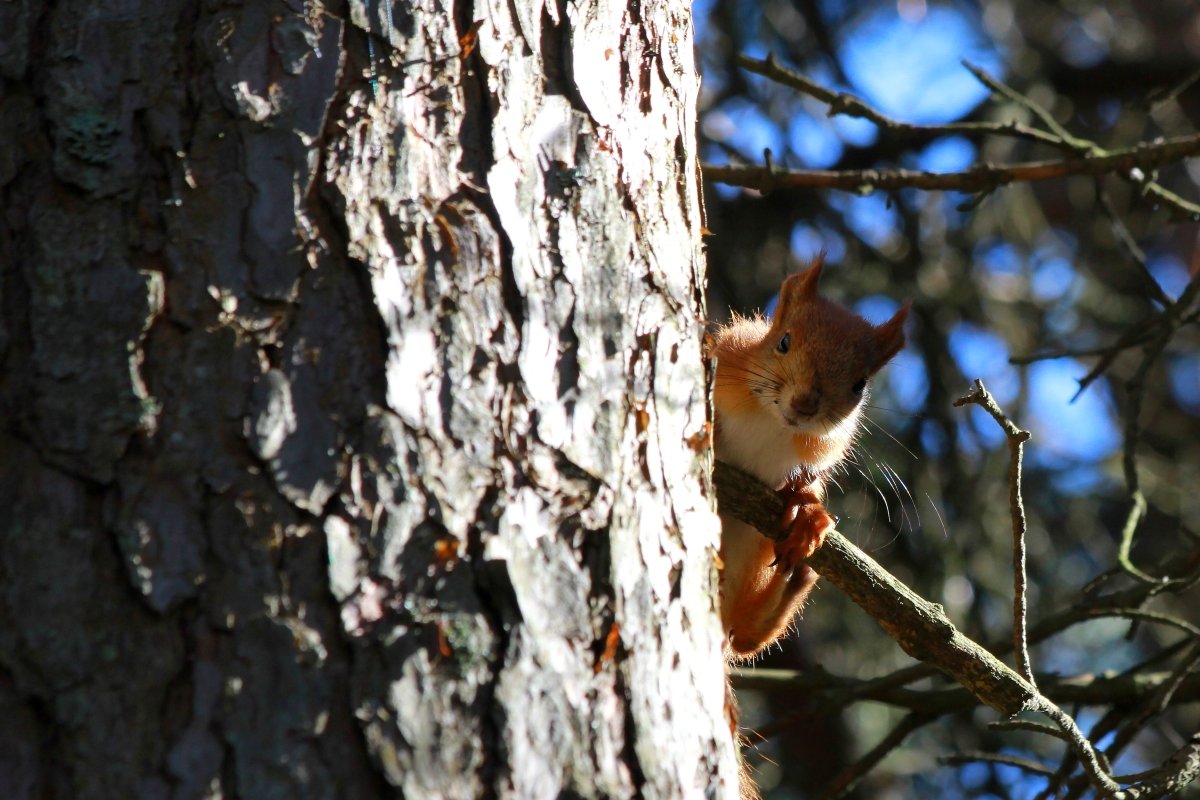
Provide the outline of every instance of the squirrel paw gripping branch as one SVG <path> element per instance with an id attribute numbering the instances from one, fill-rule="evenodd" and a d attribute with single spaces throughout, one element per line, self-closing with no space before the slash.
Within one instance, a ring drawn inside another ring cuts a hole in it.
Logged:
<path id="1" fill-rule="evenodd" d="M 738 317 L 717 332 L 710 353 L 716 359 L 715 404 L 717 458 L 738 467 L 781 491 L 786 503 L 781 525 L 786 537 L 775 543 L 748 525 L 722 513 L 721 613 L 731 659 L 749 658 L 782 636 L 817 581 L 817 576 L 803 561 L 819 547 L 835 522 L 823 506 L 824 476 L 847 456 L 857 433 L 870 379 L 905 345 L 903 326 L 910 306 L 905 305 L 888 321 L 876 327 L 848 309 L 817 294 L 823 259 L 818 258 L 808 269 L 783 281 L 774 319 Z"/>

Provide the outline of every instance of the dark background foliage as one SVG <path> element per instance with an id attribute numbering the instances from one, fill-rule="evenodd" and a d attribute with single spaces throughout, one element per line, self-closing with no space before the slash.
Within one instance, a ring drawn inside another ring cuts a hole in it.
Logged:
<path id="1" fill-rule="evenodd" d="M 909 346 L 876 383 L 862 443 L 829 499 L 843 532 L 924 597 L 943 604 L 960 629 L 982 643 L 1004 643 L 1012 626 L 1008 454 L 1000 428 L 978 409 L 951 406 L 980 377 L 1016 422 L 1034 434 L 1026 449 L 1030 626 L 1139 582 L 1117 573 L 1085 594 L 1085 585 L 1114 569 L 1133 495 L 1122 463 L 1136 429 L 1136 472 L 1149 506 L 1130 551 L 1133 564 L 1155 575 L 1194 569 L 1200 514 L 1200 367 L 1195 297 L 1185 292 L 1200 272 L 1197 223 L 1184 206 L 1155 201 L 1133 182 L 1111 174 L 1012 184 L 983 196 L 912 189 L 866 194 L 811 189 L 762 192 L 709 182 L 706 186 L 710 313 L 714 320 L 768 306 L 781 279 L 823 249 L 828 253 L 823 289 L 875 321 L 885 319 L 904 298 L 913 300 Z M 1064 149 L 1003 135 L 905 137 L 844 116 L 828 116 L 828 105 L 734 66 L 737 54 L 774 58 L 827 88 L 852 93 L 893 118 L 907 122 L 1014 121 L 1045 129 L 1030 108 L 1038 103 L 1072 134 L 1111 149 L 1196 133 L 1200 113 L 1200 6 L 1181 1 L 1043 3 L 1030 0 L 967 2 L 791 0 L 700 1 L 695 6 L 703 87 L 700 127 L 709 164 L 764 164 L 795 170 L 916 169 L 954 173 L 980 162 L 1002 164 L 1066 158 Z M 772 693 L 740 692 L 746 723 L 762 732 L 760 778 L 772 797 L 808 797 L 875 744 L 905 715 L 893 706 L 796 691 L 785 684 Z M 1033 797 L 1047 788 L 1046 778 L 984 760 L 943 767 L 937 757 L 974 751 L 1019 756 L 1058 768 L 1063 744 L 1042 735 L 989 730 L 994 713 L 978 709 L 945 715 L 908 737 L 858 788 L 859 797 Z M 1033 647 L 1034 671 L 1069 676 L 1187 670 L 1187 629 L 1108 616 L 1070 627 Z M 815 668 L 858 681 L 883 676 L 912 662 L 870 620 L 829 586 L 811 604 L 797 633 L 763 665 Z M 1164 711 L 1133 725 L 1138 712 L 1113 701 L 1068 709 L 1114 756 L 1116 774 L 1154 768 L 1199 727 L 1196 708 L 1181 691 Z M 1162 188 L 1200 203 L 1200 159 L 1164 165 L 1154 177 Z M 1141 607 L 1198 625 L 1197 592 L 1188 584 L 1153 597 Z M 1031 102 L 996 96 L 960 65 L 966 58 Z M 1162 331 L 1166 313 L 1178 313 L 1159 355 L 1147 361 L 1146 343 Z M 1099 365 L 1105 369 L 1075 398 L 1079 380 Z M 1022 357 L 1066 352 L 1073 355 L 1022 363 Z M 1123 719 L 1137 735 L 1112 736 Z M 1123 337 L 1135 345 L 1103 354 Z"/>

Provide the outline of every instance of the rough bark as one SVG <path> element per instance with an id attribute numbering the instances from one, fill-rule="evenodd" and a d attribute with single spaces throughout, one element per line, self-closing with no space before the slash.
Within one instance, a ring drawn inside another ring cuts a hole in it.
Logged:
<path id="1" fill-rule="evenodd" d="M 689 13 L 683 4 L 398 3 L 389 31 L 381 5 L 158 3 L 28 1 L 0 4 L 0 509 L 0 793 L 7 797 L 670 797 L 733 792 L 733 748 L 726 717 L 714 587 L 717 532 L 705 453 L 706 377 L 701 361 L 702 271 L 693 125 L 696 88 Z M 367 31 L 375 37 L 378 94 L 367 81 Z"/>

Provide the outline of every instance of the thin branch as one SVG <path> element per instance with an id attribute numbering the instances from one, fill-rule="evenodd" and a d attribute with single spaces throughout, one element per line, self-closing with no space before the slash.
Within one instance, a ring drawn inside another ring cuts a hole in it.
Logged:
<path id="1" fill-rule="evenodd" d="M 1042 734 L 1065 741 L 1068 737 L 1060 729 L 1054 726 L 1032 720 L 1018 718 L 1016 719 L 994 721 L 989 723 L 988 727 L 995 730 L 1024 730 Z"/>
<path id="2" fill-rule="evenodd" d="M 1124 721 L 1117 730 L 1113 741 L 1107 749 L 1108 757 L 1113 760 L 1133 739 L 1137 732 L 1143 728 L 1152 718 L 1163 712 L 1167 708 L 1187 677 L 1200 665 L 1200 639 L 1196 639 L 1168 680 L 1164 681 L 1143 705 L 1138 714 Z"/>
<path id="3" fill-rule="evenodd" d="M 1081 797 L 1090 787 L 1085 778 L 1078 776 L 1071 778 L 1071 774 L 1078 762 L 1076 755 L 1072 750 L 1068 749 L 1064 754 L 1058 770 L 1055 775 L 1048 783 L 1048 787 L 1060 785 L 1067 790 L 1064 800 Z M 1090 741 L 1100 741 L 1114 729 L 1120 717 L 1127 710 L 1114 707 L 1108 709 L 1098 721 L 1093 725 L 1089 735 Z M 1103 755 L 1103 751 L 1098 751 L 1098 755 Z M 1075 708 L 1080 708 L 1078 703 Z"/>
<path id="4" fill-rule="evenodd" d="M 1153 101 L 1150 107 L 1151 112 L 1166 103 L 1174 100 L 1194 84 L 1200 80 L 1200 69 L 1197 69 L 1174 87 L 1161 95 L 1153 97 Z"/>
<path id="5" fill-rule="evenodd" d="M 1081 389 L 1101 374 L 1116 356 L 1128 349 L 1145 343 L 1153 339 L 1155 326 L 1162 322 L 1162 317 L 1154 316 L 1125 331 L 1116 343 L 1093 348 L 1073 350 L 1063 350 L 1010 357 L 1009 363 L 1015 365 L 1025 365 L 1040 361 L 1064 358 L 1084 358 L 1098 356 L 1105 356 L 1104 367 L 1091 370 L 1085 378 L 1080 379 Z"/>
<path id="6" fill-rule="evenodd" d="M 961 397 L 952 404 L 956 407 L 972 404 L 980 406 L 998 423 L 1005 434 L 1010 452 L 1009 497 L 1012 526 L 1012 553 L 1014 592 L 1013 597 L 1013 642 L 1018 672 L 1036 688 L 1027 643 L 1027 581 L 1025 536 L 1027 523 L 1022 494 L 1022 482 L 1023 444 L 1031 438 L 1030 432 L 1020 429 L 1009 419 L 984 386 L 981 380 L 976 378 L 972 392 Z"/>
<path id="7" fill-rule="evenodd" d="M 964 60 L 960 63 L 988 88 L 1015 103 L 1026 108 L 1038 118 L 1049 129 L 1057 143 L 1066 146 L 1073 151 L 1082 154 L 1101 154 L 1103 150 L 1090 141 L 1075 137 L 1063 126 L 1042 106 L 970 62 Z"/>
<path id="8" fill-rule="evenodd" d="M 1137 323 L 1124 331 L 1116 343 L 1095 352 L 1103 355 L 1099 362 L 1081 379 L 1075 397 L 1079 396 L 1092 382 L 1105 372 L 1121 351 L 1138 344 L 1146 344 L 1142 367 L 1129 385 L 1133 387 L 1135 383 L 1144 380 L 1145 374 L 1177 330 L 1181 327 L 1192 322 L 1198 312 L 1190 312 L 1191 306 L 1200 293 L 1200 277 L 1194 278 L 1185 289 L 1177 301 L 1172 301 L 1151 277 L 1151 281 L 1163 297 L 1158 301 L 1165 306 L 1162 311 Z M 1127 439 L 1126 453 L 1130 450 Z M 1014 359 L 1013 363 L 1023 363 Z"/>
<path id="9" fill-rule="evenodd" d="M 1106 794 L 1115 798 L 1123 796 L 1119 785 L 1111 776 L 1101 761 L 1091 743 L 1079 728 L 1073 718 L 1047 698 L 1039 695 L 1032 708 L 1048 717 L 1066 734 L 1068 742 L 1094 786 Z"/>
<path id="10" fill-rule="evenodd" d="M 952 134 L 991 134 L 1024 139 L 1054 146 L 1061 146 L 1061 141 L 1053 135 L 1019 123 L 959 122 L 940 124 L 914 124 L 890 117 L 853 95 L 828 89 L 810 80 L 801 74 L 777 63 L 772 53 L 764 61 L 740 54 L 735 60 L 738 66 L 814 98 L 830 107 L 829 116 L 842 115 L 869 121 L 888 133 L 900 138 L 929 139 Z"/>
<path id="11" fill-rule="evenodd" d="M 1179 327 L 1186 323 L 1187 315 L 1200 292 L 1200 275 L 1190 282 L 1178 300 L 1162 312 L 1163 326 L 1156 336 L 1145 346 L 1142 362 L 1127 384 L 1128 404 L 1126 411 L 1125 446 L 1123 456 L 1123 470 L 1131 503 L 1123 528 L 1118 553 L 1118 562 L 1127 573 L 1141 580 L 1151 582 L 1165 582 L 1148 575 L 1133 564 L 1130 557 L 1133 540 L 1140 522 L 1147 510 L 1147 502 L 1141 490 L 1135 454 L 1141 437 L 1140 416 L 1146 377 Z"/>
<path id="12" fill-rule="evenodd" d="M 1010 755 L 981 752 L 966 752 L 959 754 L 950 755 L 939 757 L 939 762 L 946 765 L 962 765 L 981 762 L 1005 765 L 1019 768 L 1029 773 L 1048 777 L 1054 774 L 1053 769 L 1033 760 Z"/>
<path id="13" fill-rule="evenodd" d="M 1162 567 L 1163 573 L 1171 575 L 1171 580 L 1164 584 L 1139 583 L 1122 590 L 1102 595 L 1093 595 L 1086 605 L 1080 604 L 1043 618 L 1028 634 L 1030 644 L 1043 641 L 1077 624 L 1099 617 L 1112 615 L 1123 616 L 1126 610 L 1135 610 L 1149 599 L 1165 591 L 1179 592 L 1200 578 L 1200 548 L 1185 552 L 1173 554 Z M 885 698 L 885 692 L 937 675 L 939 671 L 930 664 L 918 663 L 867 681 L 855 682 L 844 679 L 833 689 L 847 702 L 862 699 L 874 699 L 918 710 L 918 706 Z M 1012 648 L 1012 638 L 989 644 L 984 649 L 1002 659 Z M 772 671 L 757 669 L 746 672 L 734 670 L 735 681 L 746 680 L 748 685 Z M 1057 693 L 1046 689 L 1044 675 L 1039 682 L 1040 689 L 1058 701 L 1067 701 Z M 1113 696 L 1090 695 L 1092 703 L 1115 701 Z M 1160 652 L 1173 654 L 1179 645 L 1173 645 Z M 1152 660 L 1138 665 L 1135 669 L 1142 669 L 1151 664 Z M 1154 620 L 1147 617 L 1147 621 L 1159 621 L 1165 624 L 1174 624 L 1165 620 Z M 921 706 L 920 710 L 933 710 L 928 706 Z M 1059 680 L 1051 676 L 1052 683 Z"/>
<path id="14" fill-rule="evenodd" d="M 1193 734 L 1187 743 L 1176 751 L 1160 768 L 1142 774 L 1138 783 L 1128 789 L 1125 794 L 1129 799 L 1166 797 L 1180 792 L 1192 782 L 1200 773 L 1200 734 Z"/>
<path id="15" fill-rule="evenodd" d="M 1046 715 L 1062 730 L 1095 791 L 1118 800 L 1159 796 L 1164 790 L 1180 788 L 1200 774 L 1200 737 L 1193 739 L 1150 777 L 1123 790 L 1109 773 L 1104 755 L 1096 752 L 1070 715 L 997 658 L 958 631 L 939 606 L 922 599 L 838 533 L 829 530 L 824 544 L 808 560 L 809 565 L 848 595 L 851 600 L 867 611 L 908 654 L 935 666 L 961 684 L 975 699 L 1010 717 L 1025 708 Z M 771 539 L 778 539 L 783 502 L 777 493 L 753 477 L 721 461 L 717 463 L 713 474 L 721 510 L 751 525 Z M 1200 692 L 1200 675 L 1177 670 L 1156 684 L 1155 708 L 1178 701 L 1182 692 Z M 1064 702 L 1087 703 L 1096 679 L 1082 685 L 1069 681 L 1055 682 L 1051 690 Z M 1148 595 L 1162 590 L 1165 583 L 1134 588 Z M 895 695 L 918 696 L 928 694 L 905 689 L 889 689 Z M 1200 643 L 1196 643 L 1187 661 L 1189 668 L 1200 655 Z M 1132 675 L 1120 678 L 1137 686 L 1146 676 Z M 954 699 L 950 690 L 936 695 L 944 701 Z"/>
<path id="16" fill-rule="evenodd" d="M 1146 498 L 1140 487 L 1136 456 L 1141 434 L 1140 417 L 1146 377 L 1178 329 L 1191 322 L 1193 313 L 1190 308 L 1200 294 L 1200 276 L 1191 281 L 1177 301 L 1172 301 L 1162 292 L 1164 307 L 1162 312 L 1125 330 L 1117 342 L 1096 352 L 1104 354 L 1080 381 L 1075 398 L 1108 369 L 1119 353 L 1138 344 L 1143 344 L 1143 359 L 1126 385 L 1128 402 L 1125 413 L 1125 441 L 1122 464 L 1130 506 L 1122 527 L 1117 559 L 1123 572 L 1147 583 L 1158 584 L 1170 583 L 1164 578 L 1156 578 L 1132 563 L 1131 550 L 1137 530 L 1148 509 Z M 1028 363 L 1043 357 L 1014 358 L 1012 363 Z"/>
<path id="17" fill-rule="evenodd" d="M 1153 316 L 1136 323 L 1124 331 L 1119 339 L 1105 351 L 1100 359 L 1078 382 L 1079 386 L 1072 398 L 1073 402 L 1097 379 L 1105 373 L 1121 352 L 1139 343 L 1144 344 L 1153 342 L 1162 335 L 1161 326 L 1168 321 L 1168 312 L 1164 312 L 1156 316 Z"/>
<path id="18" fill-rule="evenodd" d="M 827 673 L 781 669 L 741 668 L 732 671 L 735 688 L 769 691 L 787 690 L 820 693 L 825 697 L 817 706 L 807 705 L 804 711 L 811 712 L 815 708 L 833 710 L 857 701 L 870 701 L 928 715 L 941 715 L 970 710 L 979 704 L 979 698 L 959 686 L 919 690 L 894 687 L 886 689 L 868 688 L 869 683 Z M 1176 672 L 1157 671 L 1152 673 L 1132 672 L 1119 675 L 1084 675 L 1067 678 L 1045 673 L 1038 676 L 1042 694 L 1060 704 L 1106 705 L 1125 710 L 1144 704 L 1162 691 L 1162 687 L 1176 679 Z M 1169 698 L 1173 705 L 1200 702 L 1200 673 L 1186 676 Z M 781 721 L 758 729 L 760 735 L 769 739 L 789 726 Z"/>
<path id="19" fill-rule="evenodd" d="M 1177 628 L 1200 640 L 1200 628 L 1180 618 L 1159 612 L 1155 612 L 1132 608 L 1100 608 L 1086 611 L 1087 616 L 1094 618 L 1116 617 L 1139 621 L 1151 622 Z"/>
<path id="20" fill-rule="evenodd" d="M 1123 157 L 1131 152 L 1145 152 L 1163 143 L 1145 143 L 1125 151 L 1109 151 L 1088 140 L 1072 135 L 1046 109 L 976 66 L 963 62 L 967 69 L 992 90 L 1027 109 L 1048 128 L 1049 132 L 1018 123 L 959 122 L 936 125 L 911 124 L 889 117 L 852 94 L 832 91 L 777 63 L 772 54 L 764 61 L 741 55 L 737 57 L 737 65 L 828 104 L 830 116 L 841 115 L 868 120 L 893 137 L 927 139 L 950 134 L 995 135 L 1026 139 L 1084 157 L 1055 162 L 1037 162 L 1001 167 L 984 164 L 962 173 L 934 174 L 907 170 L 813 171 L 783 171 L 704 165 L 705 175 L 711 179 L 765 191 L 780 188 L 833 188 L 865 194 L 881 189 L 913 188 L 979 193 L 966 207 L 972 207 L 1001 185 L 1020 180 L 1041 180 L 1073 174 L 1100 174 L 1114 172 L 1137 187 L 1141 194 L 1171 208 L 1174 218 L 1200 219 L 1200 205 L 1182 198 L 1152 179 L 1156 165 L 1179 160 L 1196 151 L 1164 156 L 1161 161 L 1130 162 Z"/>
<path id="21" fill-rule="evenodd" d="M 850 599 L 868 612 L 910 656 L 931 663 L 971 691 L 980 701 L 1008 717 L 1029 706 L 1037 691 L 1019 675 L 959 631 L 946 616 L 942 607 L 926 601 L 894 577 L 858 548 L 835 531 L 829 531 L 823 545 L 807 560 L 810 566 L 848 595 Z M 753 477 L 728 464 L 717 462 L 714 473 L 719 505 L 722 510 L 753 526 L 769 538 L 777 539 L 784 503 L 776 493 Z"/>
<path id="22" fill-rule="evenodd" d="M 1132 173 L 1121 175 L 1139 187 L 1143 193 L 1164 204 L 1176 210 L 1172 215 L 1172 220 L 1177 221 L 1184 219 L 1194 222 L 1200 219 L 1200 205 L 1185 199 L 1154 181 L 1147 179 L 1140 179 L 1136 174 Z"/>
<path id="23" fill-rule="evenodd" d="M 1145 347 L 1142 362 L 1127 385 L 1128 404 L 1126 411 L 1125 444 L 1122 461 L 1124 474 L 1131 504 L 1123 526 L 1117 557 L 1118 562 L 1129 575 L 1147 582 L 1162 582 L 1131 563 L 1131 549 L 1137 529 L 1147 510 L 1147 502 L 1141 489 L 1136 459 L 1136 454 L 1140 438 L 1140 416 L 1146 376 L 1165 348 L 1175 329 L 1167 327 Z"/>
<path id="24" fill-rule="evenodd" d="M 1179 328 L 1195 321 L 1200 311 L 1189 313 L 1190 308 L 1200 291 L 1200 278 L 1195 278 L 1185 289 L 1178 301 L 1171 301 L 1168 296 L 1164 308 L 1160 313 L 1146 318 L 1126 329 L 1114 344 L 1097 349 L 1089 354 L 1104 356 L 1083 378 L 1078 380 L 1079 388 L 1073 397 L 1077 398 L 1096 378 L 1103 374 L 1119 354 L 1126 349 L 1141 344 L 1147 344 L 1146 353 L 1155 352 L 1154 359 Z M 1011 360 L 1011 363 L 1027 363 L 1036 358 L 1027 357 Z"/>
<path id="25" fill-rule="evenodd" d="M 785 690 L 791 693 L 805 692 L 807 702 L 797 711 L 755 729 L 763 739 L 769 739 L 789 729 L 812 713 L 832 712 L 862 701 L 875 702 L 927 716 L 939 716 L 978 707 L 980 701 L 959 685 L 927 690 L 917 690 L 894 687 L 886 689 L 867 686 L 872 682 L 834 675 L 821 671 L 762 668 L 736 668 L 731 671 L 734 688 L 774 692 Z"/>
<path id="26" fill-rule="evenodd" d="M 911 656 L 933 664 L 969 690 L 980 701 L 1009 717 L 1026 708 L 1045 714 L 1067 733 L 1095 787 L 1104 794 L 1120 799 L 1119 787 L 1100 767 L 1093 750 L 1072 719 L 1016 672 L 957 630 L 940 605 L 930 604 L 894 577 L 836 531 L 828 531 L 823 545 L 806 562 L 861 607 Z M 783 502 L 778 494 L 752 476 L 718 460 L 715 466 L 714 480 L 721 509 L 756 528 L 766 536 L 777 540 L 780 534 L 777 522 L 783 515 Z"/>
<path id="27" fill-rule="evenodd" d="M 875 746 L 871 750 L 832 779 L 817 795 L 822 800 L 838 800 L 850 792 L 866 774 L 895 749 L 912 733 L 932 721 L 935 717 L 917 713 L 910 713 Z"/>
<path id="28" fill-rule="evenodd" d="M 1101 206 L 1111 221 L 1114 236 L 1124 247 L 1137 267 L 1154 301 L 1164 308 L 1172 307 L 1173 302 L 1149 269 L 1144 252 L 1137 243 L 1124 221 L 1115 209 L 1107 192 L 1102 189 L 1097 181 L 1097 193 Z"/>
<path id="29" fill-rule="evenodd" d="M 1063 159 L 1016 163 L 1007 165 L 978 164 L 964 171 L 951 173 L 936 173 L 901 168 L 853 170 L 791 170 L 753 166 L 721 166 L 705 164 L 702 170 L 706 178 L 732 185 L 755 189 L 766 192 L 779 189 L 814 188 L 838 189 L 865 195 L 875 191 L 911 188 L 969 193 L 990 192 L 1008 183 L 1041 181 L 1076 175 L 1098 175 L 1116 173 L 1126 176 L 1134 169 L 1144 173 L 1158 166 L 1200 154 L 1200 133 L 1152 143 L 1145 143 L 1096 155 L 1077 156 Z M 1200 205 L 1187 209 L 1188 213 L 1200 214 Z"/>

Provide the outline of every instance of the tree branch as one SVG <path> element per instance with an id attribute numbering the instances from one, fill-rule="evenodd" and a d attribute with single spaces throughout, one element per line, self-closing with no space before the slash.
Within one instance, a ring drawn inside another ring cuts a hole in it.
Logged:
<path id="1" fill-rule="evenodd" d="M 1120 787 L 1099 764 L 1095 751 L 1071 718 L 1003 662 L 957 630 L 939 605 L 927 602 L 894 577 L 836 531 L 828 531 L 824 544 L 808 560 L 808 564 L 869 613 L 909 656 L 929 662 L 964 686 L 981 702 L 1010 717 L 1027 708 L 1048 716 L 1067 734 L 1094 786 L 1105 795 L 1121 799 Z M 783 515 L 783 501 L 773 490 L 735 467 L 718 461 L 713 474 L 719 503 L 723 511 L 740 519 L 776 541 L 779 537 L 777 521 Z"/>
<path id="2" fill-rule="evenodd" d="M 1025 139 L 1054 146 L 1061 146 L 1060 138 L 1044 131 L 1014 122 L 1001 123 L 981 122 L 956 122 L 941 124 L 917 124 L 905 122 L 885 115 L 856 96 L 843 92 L 836 92 L 811 81 L 800 73 L 778 64 L 771 53 L 764 61 L 744 55 L 736 56 L 736 65 L 814 98 L 830 107 L 829 116 L 840 115 L 867 120 L 895 137 L 925 140 L 955 134 L 993 134 Z"/>
<path id="3" fill-rule="evenodd" d="M 1020 429 L 1007 417 L 980 380 L 976 378 L 973 391 L 955 401 L 954 406 L 959 407 L 969 404 L 979 405 L 999 424 L 1006 436 L 1010 452 L 1010 472 L 1009 476 L 1010 510 L 1012 519 L 1014 596 L 1013 601 L 1013 636 L 1014 650 L 1019 674 L 1036 687 L 1028 649 L 1027 634 L 1027 584 L 1025 535 L 1027 525 L 1023 499 L 1021 478 L 1024 443 L 1031 438 L 1030 432 Z"/>
<path id="4" fill-rule="evenodd" d="M 961 63 L 978 80 L 992 91 L 1027 109 L 1044 124 L 1058 145 L 1082 154 L 1087 153 L 1097 154 L 1104 152 L 1097 145 L 1087 140 L 1076 138 L 1064 127 L 1042 106 L 986 72 L 981 68 L 965 60 Z"/>
<path id="5" fill-rule="evenodd" d="M 1010 755 L 981 752 L 970 752 L 959 754 L 944 756 L 938 759 L 944 765 L 962 765 L 980 762 L 1000 764 L 1019 768 L 1032 774 L 1049 777 L 1055 773 L 1052 769 L 1038 762 L 1032 760 Z"/>
<path id="6" fill-rule="evenodd" d="M 1124 524 L 1118 552 L 1118 562 L 1128 574 L 1145 581 L 1154 582 L 1160 579 L 1149 575 L 1132 563 L 1131 552 L 1136 531 L 1147 510 L 1147 502 L 1140 486 L 1136 455 L 1141 436 L 1140 417 L 1146 378 L 1151 368 L 1161 355 L 1179 327 L 1185 324 L 1186 314 L 1200 294 L 1200 277 L 1194 277 L 1176 302 L 1168 306 L 1162 313 L 1165 325 L 1161 328 L 1155 338 L 1145 345 L 1141 363 L 1127 384 L 1128 402 L 1125 423 L 1125 442 L 1122 464 L 1131 505 Z M 1080 392 L 1088 384 L 1081 381 Z"/>
<path id="7" fill-rule="evenodd" d="M 956 629 L 940 605 L 929 603 L 895 578 L 861 550 L 835 531 L 829 531 L 823 545 L 807 560 L 810 566 L 844 592 L 878 622 L 909 655 L 932 664 L 968 689 L 981 702 L 1010 717 L 1035 702 L 1036 690 L 1009 667 Z M 728 464 L 717 462 L 714 474 L 719 504 L 724 511 L 753 526 L 769 538 L 776 539 L 779 520 L 783 512 L 783 503 L 776 493 L 753 477 Z"/>
<path id="8" fill-rule="evenodd" d="M 1087 139 L 1073 135 L 1041 105 L 966 61 L 963 65 L 989 89 L 1030 111 L 1048 130 L 1015 123 L 957 122 L 935 125 L 911 124 L 889 117 L 853 95 L 824 88 L 795 71 L 779 65 L 771 54 L 765 61 L 741 55 L 736 58 L 738 66 L 828 104 L 830 116 L 841 115 L 868 120 L 893 137 L 927 139 L 950 134 L 1007 136 L 1049 145 L 1074 156 L 1063 160 L 1032 162 L 999 166 L 984 163 L 960 173 L 932 173 L 902 169 L 830 171 L 788 171 L 771 168 L 768 157 L 766 167 L 748 167 L 704 165 L 705 177 L 729 184 L 766 191 L 781 188 L 831 188 L 867 194 L 874 191 L 911 188 L 979 193 L 976 203 L 1003 184 L 1019 181 L 1034 181 L 1080 174 L 1100 175 L 1113 173 L 1137 187 L 1141 193 L 1170 208 L 1175 218 L 1200 218 L 1200 205 L 1182 198 L 1153 180 L 1154 167 L 1200 153 L 1200 136 L 1195 135 L 1172 140 L 1140 144 L 1123 150 L 1109 150 Z"/>
<path id="9" fill-rule="evenodd" d="M 871 750 L 832 779 L 819 793 L 820 800 L 836 800 L 850 792 L 867 773 L 897 747 L 912 733 L 932 721 L 934 717 L 918 713 L 910 713 Z"/>
<path id="10" fill-rule="evenodd" d="M 871 681 L 861 681 L 818 671 L 801 671 L 780 669 L 746 668 L 733 670 L 736 688 L 775 690 L 783 688 L 827 693 L 845 701 L 871 701 L 927 715 L 940 715 L 965 711 L 977 706 L 980 701 L 964 688 L 957 686 L 920 690 L 898 687 L 880 688 Z M 1156 671 L 1114 675 L 1083 675 L 1067 678 L 1042 672 L 1038 677 L 1040 690 L 1059 704 L 1105 705 L 1124 710 L 1135 709 L 1161 696 L 1165 686 L 1176 684 L 1177 672 Z M 1170 694 L 1172 704 L 1200 703 L 1200 674 L 1189 674 Z M 786 726 L 782 723 L 760 728 L 758 732 L 768 739 Z M 834 701 L 820 707 L 836 707 L 842 704 Z"/>
<path id="11" fill-rule="evenodd" d="M 969 193 L 990 192 L 1008 183 L 1041 181 L 1076 175 L 1099 175 L 1116 173 L 1144 186 L 1139 177 L 1161 165 L 1200 154 L 1200 133 L 1156 142 L 1146 143 L 1101 154 L 1001 165 L 982 163 L 960 172 L 936 173 L 901 168 L 854 170 L 789 170 L 764 166 L 721 166 L 705 164 L 702 172 L 707 179 L 766 192 L 779 189 L 814 188 L 837 189 L 865 195 L 875 191 L 911 188 Z M 1188 213 L 1200 214 L 1200 207 L 1182 200 Z"/>

